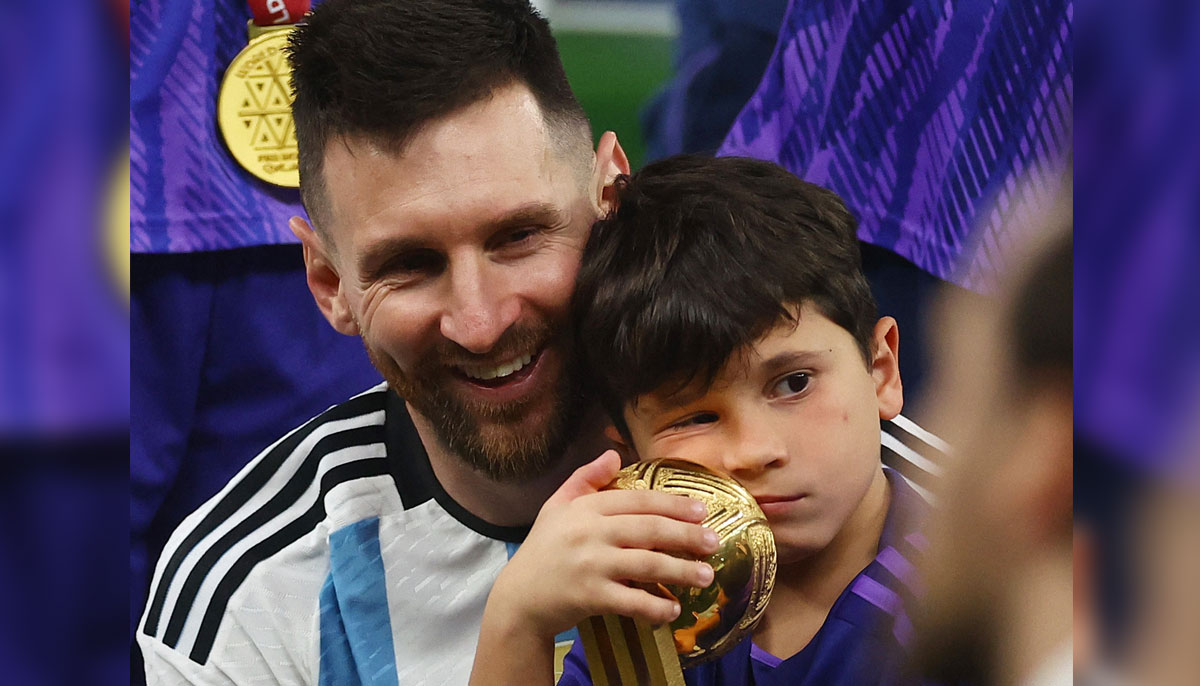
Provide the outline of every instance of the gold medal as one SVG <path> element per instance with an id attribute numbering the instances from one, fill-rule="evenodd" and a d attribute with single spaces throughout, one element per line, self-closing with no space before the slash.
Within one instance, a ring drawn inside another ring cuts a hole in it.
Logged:
<path id="1" fill-rule="evenodd" d="M 290 68 L 284 51 L 292 24 L 267 29 L 251 39 L 249 43 L 232 61 L 226 72 L 218 94 L 217 116 L 219 129 L 232 156 L 244 169 L 260 179 L 279 187 L 299 188 L 298 152 L 291 106 L 294 97 L 290 83 Z"/>

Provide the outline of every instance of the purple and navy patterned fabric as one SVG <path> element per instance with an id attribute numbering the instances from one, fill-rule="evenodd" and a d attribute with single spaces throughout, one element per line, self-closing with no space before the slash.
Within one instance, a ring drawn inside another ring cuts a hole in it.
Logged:
<path id="1" fill-rule="evenodd" d="M 192 252 L 296 242 L 286 224 L 291 215 L 304 215 L 297 190 L 278 188 L 260 181 L 238 166 L 225 147 L 217 127 L 216 106 L 219 85 L 227 66 L 248 41 L 247 22 L 251 15 L 245 0 L 147 0 L 133 4 L 131 13 L 130 80 L 131 189 L 130 202 L 131 251 L 138 253 Z"/>
<path id="2" fill-rule="evenodd" d="M 1058 171 L 1070 153 L 1072 117 L 1072 3 L 1068 0 L 955 0 L 903 3 L 880 0 L 791 1 L 772 60 L 756 92 L 740 114 L 718 154 L 754 157 L 776 162 L 802 178 L 838 192 L 860 219 L 860 239 L 893 251 L 935 276 L 978 290 L 987 290 L 998 269 L 1008 226 L 1049 206 L 1063 181 Z"/>
<path id="3" fill-rule="evenodd" d="M 915 561 L 927 543 L 918 528 L 928 511 L 928 504 L 895 471 L 885 468 L 891 490 L 891 502 L 875 560 L 865 568 L 840 595 L 819 631 L 802 651 L 785 659 L 766 653 L 748 638 L 723 657 L 684 671 L 685 682 L 691 686 L 917 686 L 928 682 L 906 674 L 905 669 L 913 629 L 906 608 L 911 606 L 919 590 Z M 582 643 L 577 642 L 566 658 L 560 686 L 591 684 Z"/>

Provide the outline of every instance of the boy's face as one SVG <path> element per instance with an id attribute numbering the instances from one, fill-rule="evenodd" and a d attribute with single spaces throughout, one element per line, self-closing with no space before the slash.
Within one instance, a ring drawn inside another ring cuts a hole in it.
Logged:
<path id="1" fill-rule="evenodd" d="M 734 353 L 706 393 L 688 389 L 669 397 L 653 392 L 627 407 L 625 414 L 636 451 L 641 459 L 670 457 L 686 459 L 734 476 L 757 499 L 772 526 L 781 562 L 795 562 L 826 547 L 853 515 L 874 479 L 880 476 L 880 418 L 892 418 L 901 410 L 902 394 L 897 363 L 898 334 L 894 320 L 887 316 L 877 323 L 872 342 L 876 353 L 868 366 L 850 333 L 807 304 L 799 308 L 798 325 L 784 322 L 749 347 Z"/>

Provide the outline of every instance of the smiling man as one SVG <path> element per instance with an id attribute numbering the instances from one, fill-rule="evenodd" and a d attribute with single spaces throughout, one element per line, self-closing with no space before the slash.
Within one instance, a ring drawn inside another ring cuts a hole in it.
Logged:
<path id="1" fill-rule="evenodd" d="M 291 48 L 302 195 L 312 223 L 295 217 L 290 226 L 303 245 L 309 288 L 327 320 L 341 333 L 360 337 L 386 383 L 329 409 L 268 448 L 172 536 L 161 559 L 138 635 L 151 683 L 466 683 L 490 585 L 526 533 L 544 499 L 575 469 L 604 448 L 600 415 L 581 389 L 565 321 L 579 259 L 593 221 L 606 209 L 610 183 L 629 167 L 613 133 L 605 133 L 593 151 L 590 127 L 567 83 L 548 24 L 524 2 L 328 0 L 295 32 Z"/>

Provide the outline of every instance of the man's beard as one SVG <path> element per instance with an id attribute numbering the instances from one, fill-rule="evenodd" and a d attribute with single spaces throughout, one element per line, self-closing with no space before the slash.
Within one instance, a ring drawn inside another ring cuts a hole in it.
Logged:
<path id="1" fill-rule="evenodd" d="M 418 367 L 406 374 L 391 357 L 372 348 L 364 337 L 364 345 L 372 362 L 392 388 L 430 423 L 437 437 L 449 451 L 474 469 L 497 481 L 519 481 L 541 476 L 560 458 L 576 433 L 588 405 L 573 357 L 565 344 L 556 345 L 564 361 L 561 373 L 550 390 L 552 406 L 546 419 L 539 426 L 525 427 L 523 420 L 543 399 L 540 395 L 509 404 L 478 403 L 450 391 L 450 375 L 458 374 L 457 363 L 480 363 L 480 358 L 450 341 L 442 341 L 425 355 Z M 505 333 L 486 357 L 490 361 L 509 359 L 526 351 L 543 350 L 559 341 L 551 341 L 549 326 L 515 327 Z"/>

